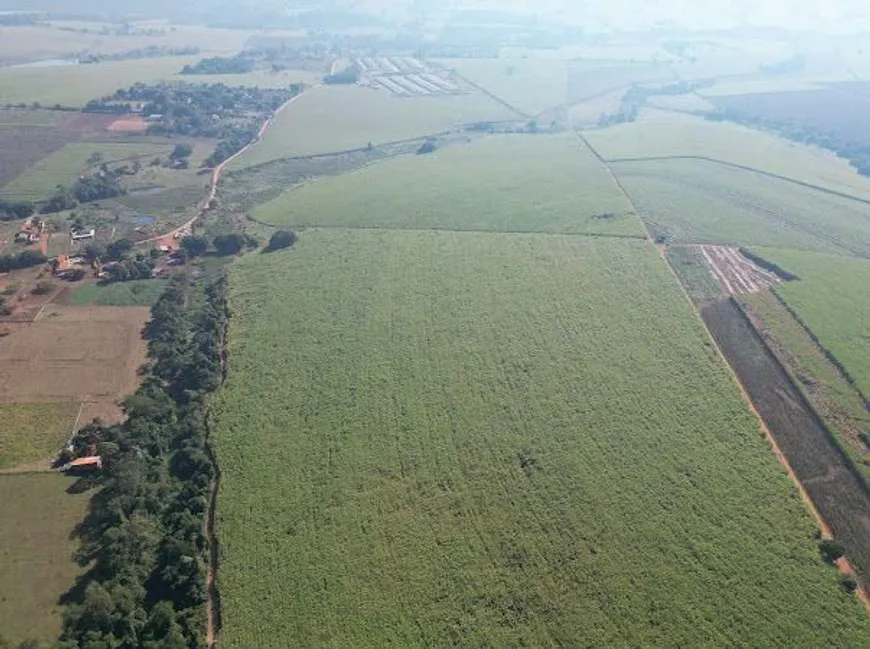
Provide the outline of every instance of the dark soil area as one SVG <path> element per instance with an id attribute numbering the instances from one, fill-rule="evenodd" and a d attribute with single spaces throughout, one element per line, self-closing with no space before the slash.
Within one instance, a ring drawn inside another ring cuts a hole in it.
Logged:
<path id="1" fill-rule="evenodd" d="M 75 134 L 58 129 L 39 126 L 25 126 L 17 125 L 13 127 L 0 126 L 0 187 L 10 182 L 41 159 L 77 138 Z"/>
<path id="2" fill-rule="evenodd" d="M 772 355 L 736 303 L 729 299 L 711 303 L 701 309 L 702 316 L 722 351 L 748 393 L 756 409 L 764 421 L 821 515 L 831 529 L 836 539 L 842 543 L 855 567 L 863 573 L 865 582 L 870 568 L 870 495 L 849 461 L 835 444 L 821 422 L 792 383 L 784 369 Z"/>
<path id="3" fill-rule="evenodd" d="M 858 83 L 853 90 L 848 87 L 852 84 L 838 84 L 837 88 L 806 91 L 750 94 L 710 98 L 718 107 L 733 110 L 758 118 L 780 122 L 784 122 L 834 135 L 843 141 L 864 144 L 870 143 L 870 122 L 867 118 L 866 94 L 870 85 Z"/>

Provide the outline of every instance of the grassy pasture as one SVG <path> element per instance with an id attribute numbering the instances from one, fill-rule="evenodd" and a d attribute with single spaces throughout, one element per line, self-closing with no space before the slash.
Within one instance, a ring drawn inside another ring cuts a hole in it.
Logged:
<path id="1" fill-rule="evenodd" d="M 710 243 L 771 246 L 845 254 L 870 255 L 870 206 L 743 170 L 696 160 L 661 161 L 617 163 L 613 168 L 638 210 L 656 234 L 665 233 L 670 241 L 677 243 Z"/>
<path id="2" fill-rule="evenodd" d="M 79 409 L 79 402 L 63 402 L 57 403 L 23 404 L 0 404 L 0 469 L 12 468 L 17 466 L 41 461 L 52 457 L 60 450 L 61 446 L 71 435 Z"/>
<path id="3" fill-rule="evenodd" d="M 586 135 L 593 146 L 607 159 L 679 156 L 701 156 L 754 168 L 836 191 L 868 198 L 870 194 L 870 178 L 859 175 L 847 161 L 825 150 L 796 143 L 767 133 L 730 123 L 712 122 L 699 117 L 647 109 L 637 122 L 591 131 Z"/>
<path id="4" fill-rule="evenodd" d="M 237 260 L 231 275 L 232 320 L 228 380 L 215 405 L 214 431 L 223 475 L 218 515 L 221 556 L 222 647 L 545 646 L 864 646 L 870 639 L 864 610 L 836 587 L 837 572 L 821 563 L 811 533 L 814 526 L 796 492 L 775 460 L 666 266 L 648 243 L 579 237 L 432 232 L 331 231 L 308 232 L 292 250 Z"/>
<path id="5" fill-rule="evenodd" d="M 536 58 L 518 59 L 495 58 L 491 59 L 470 59 L 443 59 L 439 61 L 446 68 L 455 69 L 458 73 L 526 114 L 535 115 L 542 113 L 551 108 L 567 105 L 568 101 L 568 69 L 565 61 Z"/>
<path id="6" fill-rule="evenodd" d="M 255 218 L 273 225 L 506 231 L 525 232 L 575 232 L 637 236 L 645 235 L 641 224 L 631 213 L 631 206 L 598 161 L 573 134 L 529 136 L 494 136 L 436 151 L 430 155 L 395 158 L 346 175 L 318 180 L 286 193 L 252 211 Z"/>
<path id="7" fill-rule="evenodd" d="M 870 321 L 870 300 L 866 287 L 870 286 L 870 261 L 829 255 L 811 254 L 788 250 L 758 249 L 758 253 L 800 277 L 801 281 L 787 283 L 774 289 L 796 313 L 803 322 L 818 338 L 822 346 L 832 353 L 852 377 L 864 395 L 870 395 L 870 339 L 867 334 Z"/>
<path id="8" fill-rule="evenodd" d="M 98 153 L 103 156 L 102 161 L 108 163 L 118 163 L 140 158 L 140 164 L 147 165 L 151 157 L 168 155 L 172 149 L 172 143 L 158 144 L 151 142 L 141 142 L 126 141 L 122 142 L 78 142 L 70 143 L 38 161 L 33 166 L 0 189 L 0 196 L 15 200 L 39 200 L 47 198 L 55 192 L 57 185 L 69 186 L 82 174 L 98 167 L 99 165 L 89 165 L 87 161 L 92 154 Z"/>
<path id="9" fill-rule="evenodd" d="M 703 97 L 697 94 L 689 94 L 685 95 L 655 96 L 649 98 L 648 103 L 655 107 L 670 110 L 698 112 L 709 112 L 714 109 L 714 105 Z"/>
<path id="10" fill-rule="evenodd" d="M 458 125 L 472 122 L 508 120 L 515 117 L 512 112 L 480 93 L 445 97 L 395 97 L 385 92 L 357 86 L 334 87 L 320 86 L 311 89 L 280 114 L 264 138 L 231 165 L 231 169 L 241 169 L 288 157 L 325 153 L 365 147 L 370 143 L 377 144 L 418 137 L 449 130 Z"/>
<path id="11" fill-rule="evenodd" d="M 90 305 L 101 306 L 152 306 L 157 300 L 168 285 L 168 280 L 157 279 L 139 280 L 106 285 L 96 284 L 89 284 L 76 289 L 70 299 L 70 304 L 77 306 L 86 306 Z"/>
<path id="12" fill-rule="evenodd" d="M 60 634 L 62 609 L 58 601 L 83 570 L 73 561 L 72 556 L 79 543 L 70 537 L 74 528 L 84 517 L 89 500 L 89 494 L 69 495 L 65 491 L 74 481 L 57 474 L 28 474 L 24 475 L 0 475 L 0 568 L 0 628 L 4 637 L 15 644 L 30 639 L 42 642 L 42 646 L 50 646 Z"/>
<path id="13" fill-rule="evenodd" d="M 37 102 L 49 106 L 56 104 L 79 107 L 91 100 L 110 94 L 123 87 L 128 87 L 137 82 L 152 82 L 171 79 L 187 64 L 194 63 L 203 57 L 197 56 L 189 57 L 167 57 L 102 63 L 95 65 L 88 65 L 24 68 L 0 68 L 0 104 Z"/>

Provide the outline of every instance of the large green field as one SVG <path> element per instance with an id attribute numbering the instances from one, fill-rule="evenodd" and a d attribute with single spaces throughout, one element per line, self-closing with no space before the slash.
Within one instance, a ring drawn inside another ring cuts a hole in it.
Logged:
<path id="1" fill-rule="evenodd" d="M 70 299 L 70 303 L 77 306 L 93 305 L 100 306 L 152 306 L 157 300 L 168 285 L 168 280 L 158 279 L 148 279 L 106 284 L 93 283 L 77 288 Z"/>
<path id="2" fill-rule="evenodd" d="M 457 71 L 461 76 L 478 85 L 520 111 L 533 116 L 555 107 L 564 106 L 568 103 L 568 67 L 565 61 L 553 59 L 535 58 L 494 58 L 488 59 L 467 58 L 463 59 L 443 59 L 439 63 L 446 68 Z"/>
<path id="3" fill-rule="evenodd" d="M 73 533 L 77 524 L 84 518 L 89 500 L 89 494 L 70 495 L 65 492 L 75 481 L 57 474 L 27 474 L 23 475 L 0 475 L 0 602 L 0 635 L 15 644 L 28 640 L 38 640 L 44 648 L 51 646 L 60 633 L 63 608 L 60 603 L 61 596 L 71 588 L 83 569 L 74 562 L 73 555 L 79 544 Z"/>
<path id="4" fill-rule="evenodd" d="M 576 136 L 566 135 L 519 135 L 486 137 L 467 145 L 455 145 L 428 155 L 392 159 L 343 176 L 323 179 L 286 193 L 254 210 L 253 217 L 274 225 L 513 231 L 520 232 L 574 232 L 645 236 L 640 223 L 631 213 L 631 206 L 601 164 Z"/>
<path id="5" fill-rule="evenodd" d="M 47 460 L 56 455 L 71 435 L 75 426 L 80 403 L 63 403 L 17 404 L 0 404 L 0 470 L 31 463 Z"/>
<path id="6" fill-rule="evenodd" d="M 58 185 L 70 186 L 81 175 L 96 169 L 99 165 L 88 161 L 92 155 L 99 154 L 102 162 L 110 163 L 131 162 L 137 158 L 144 167 L 153 157 L 168 155 L 172 149 L 172 143 L 160 144 L 144 141 L 120 141 L 118 142 L 78 142 L 70 143 L 39 161 L 26 171 L 4 186 L 0 188 L 0 197 L 16 200 L 38 201 L 48 198 L 55 192 Z"/>
<path id="7" fill-rule="evenodd" d="M 817 337 L 822 346 L 834 355 L 852 377 L 864 395 L 870 395 L 870 333 L 867 328 L 870 321 L 870 296 L 867 291 L 870 284 L 870 260 L 854 259 L 830 255 L 812 254 L 786 250 L 758 249 L 759 254 L 800 277 L 801 281 L 787 283 L 777 288 L 777 292 L 797 314 L 801 320 Z"/>
<path id="8" fill-rule="evenodd" d="M 424 136 L 447 131 L 461 124 L 512 119 L 516 117 L 512 112 L 481 93 L 440 97 L 396 97 L 386 92 L 357 86 L 319 86 L 311 89 L 280 114 L 262 140 L 231 165 L 234 170 L 254 166 L 282 158 L 340 151 Z"/>
<path id="9" fill-rule="evenodd" d="M 772 246 L 832 253 L 870 255 L 870 205 L 832 195 L 784 181 L 751 172 L 697 159 L 614 163 L 613 170 L 654 233 L 663 235 L 673 242 Z"/>
<path id="10" fill-rule="evenodd" d="M 766 443 L 665 263 L 647 242 L 571 236 L 330 230 L 306 233 L 291 251 L 242 257 L 231 273 L 232 319 L 227 382 L 214 407 L 214 433 L 223 475 L 217 514 L 221 548 L 222 647 L 547 646 L 629 647 L 634 646 L 867 646 L 870 635 L 863 607 L 837 587 L 837 572 L 820 561 L 812 534 L 815 524 Z"/>
<path id="11" fill-rule="evenodd" d="M 603 157 L 610 159 L 682 156 L 701 156 L 725 162 L 759 169 L 763 171 L 851 195 L 870 198 L 870 178 L 858 174 L 847 161 L 821 149 L 791 142 L 773 135 L 731 123 L 708 121 L 700 117 L 646 109 L 638 121 L 609 128 L 589 131 L 586 135 L 590 142 Z"/>

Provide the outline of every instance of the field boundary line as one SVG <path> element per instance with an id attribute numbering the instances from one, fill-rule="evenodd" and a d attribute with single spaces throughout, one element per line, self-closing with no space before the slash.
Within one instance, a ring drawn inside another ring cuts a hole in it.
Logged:
<path id="1" fill-rule="evenodd" d="M 503 106 L 525 119 L 532 119 L 533 116 L 519 109 L 478 83 L 472 81 L 457 71 L 452 71 L 439 62 L 431 61 L 431 64 L 450 74 L 454 75 L 461 80 L 484 94 Z"/>
<path id="2" fill-rule="evenodd" d="M 730 162 L 706 156 L 688 155 L 676 155 L 670 156 L 629 157 L 605 159 L 608 164 L 687 160 L 694 161 L 703 161 L 745 171 L 780 180 L 794 184 L 823 193 L 845 199 L 861 203 L 865 205 L 870 205 L 870 198 L 864 198 L 824 187 L 753 167 Z"/>

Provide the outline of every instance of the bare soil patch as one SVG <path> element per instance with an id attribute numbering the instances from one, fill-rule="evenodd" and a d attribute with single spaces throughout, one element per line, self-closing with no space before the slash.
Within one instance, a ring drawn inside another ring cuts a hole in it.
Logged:
<path id="1" fill-rule="evenodd" d="M 125 115 L 108 124 L 107 130 L 112 133 L 143 133 L 147 130 L 148 125 L 144 118 L 140 115 Z"/>
<path id="2" fill-rule="evenodd" d="M 728 246 L 702 245 L 698 247 L 705 261 L 713 274 L 721 283 L 729 295 L 733 295 L 759 292 L 776 284 L 782 283 L 782 279 L 775 274 L 761 268 L 742 255 L 738 248 Z"/>
<path id="3" fill-rule="evenodd" d="M 74 133 L 93 133 L 106 131 L 112 123 L 119 118 L 115 115 L 110 115 L 91 113 L 74 113 L 64 120 L 61 126 L 62 130 Z"/>
<path id="4" fill-rule="evenodd" d="M 0 403 L 66 401 L 70 400 L 113 403 L 136 389 L 138 382 L 137 370 L 144 361 L 147 347 L 140 333 L 149 318 L 149 308 L 77 307 L 49 305 L 36 323 L 8 323 L 2 326 L 9 334 L 0 338 Z"/>
<path id="5" fill-rule="evenodd" d="M 835 538 L 843 544 L 851 561 L 862 574 L 866 585 L 870 561 L 870 494 L 848 459 L 835 443 L 830 434 L 735 302 L 728 298 L 702 307 L 701 314 L 710 331 L 800 482 Z"/>

